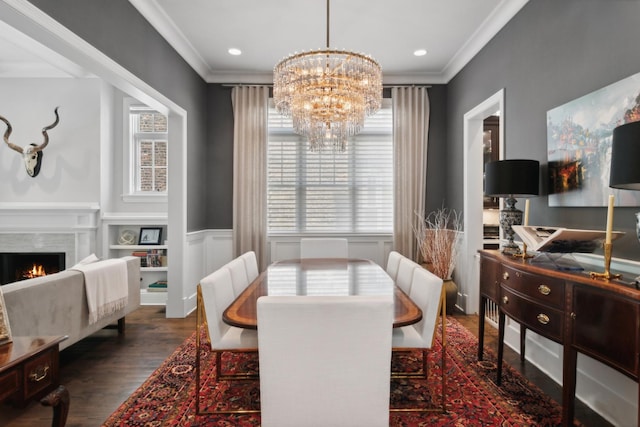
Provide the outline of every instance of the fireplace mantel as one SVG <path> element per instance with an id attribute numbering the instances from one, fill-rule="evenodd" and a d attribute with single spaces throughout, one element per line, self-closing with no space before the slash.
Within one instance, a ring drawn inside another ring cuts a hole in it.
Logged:
<path id="1" fill-rule="evenodd" d="M 22 203 L 0 203 L 0 248 L 10 249 L 14 251 L 30 251 L 41 252 L 44 248 L 53 246 L 58 250 L 66 252 L 66 265 L 71 266 L 81 259 L 95 252 L 97 239 L 99 204 L 89 202 L 85 203 L 75 202 L 52 203 L 24 202 Z"/>

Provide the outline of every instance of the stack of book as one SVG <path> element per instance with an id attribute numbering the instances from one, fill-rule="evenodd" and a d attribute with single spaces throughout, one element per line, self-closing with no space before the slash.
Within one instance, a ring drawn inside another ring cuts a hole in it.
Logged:
<path id="1" fill-rule="evenodd" d="M 155 282 L 148 285 L 148 291 L 151 292 L 166 292 L 167 290 L 167 281 L 165 280 L 159 280 Z"/>
<path id="2" fill-rule="evenodd" d="M 133 256 L 136 256 L 140 258 L 140 263 L 141 267 L 159 267 L 166 266 L 166 256 L 163 249 L 153 249 L 152 250 L 140 251 L 134 251 L 130 254 Z"/>

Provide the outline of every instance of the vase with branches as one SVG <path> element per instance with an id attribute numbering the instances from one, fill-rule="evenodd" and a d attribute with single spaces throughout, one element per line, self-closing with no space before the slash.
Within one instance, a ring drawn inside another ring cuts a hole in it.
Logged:
<path id="1" fill-rule="evenodd" d="M 429 213 L 426 217 L 422 214 L 416 213 L 420 219 L 418 226 L 413 229 L 417 240 L 421 255 L 429 270 L 444 281 L 447 289 L 447 311 L 451 312 L 455 303 L 457 287 L 452 281 L 452 275 L 457 261 L 460 244 L 460 238 L 462 231 L 462 214 L 452 209 L 448 209 L 444 207 Z"/>

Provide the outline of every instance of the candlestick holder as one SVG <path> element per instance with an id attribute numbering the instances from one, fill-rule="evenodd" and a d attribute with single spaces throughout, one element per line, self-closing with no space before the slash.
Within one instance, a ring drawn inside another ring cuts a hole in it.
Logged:
<path id="1" fill-rule="evenodd" d="M 512 256 L 516 258 L 522 258 L 524 261 L 524 259 L 533 258 L 533 255 L 528 254 L 527 251 L 527 247 L 526 243 L 523 242 L 522 248 L 522 252 L 513 254 Z"/>
<path id="2" fill-rule="evenodd" d="M 608 280 L 621 278 L 623 276 L 620 274 L 611 274 L 610 271 L 611 256 L 612 248 L 612 243 L 603 243 L 604 253 L 604 272 L 602 273 L 594 272 L 590 272 L 590 278 L 598 278 Z"/>

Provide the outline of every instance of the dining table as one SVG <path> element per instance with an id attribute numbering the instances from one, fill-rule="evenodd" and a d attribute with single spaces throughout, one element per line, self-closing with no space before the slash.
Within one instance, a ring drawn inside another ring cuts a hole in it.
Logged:
<path id="1" fill-rule="evenodd" d="M 422 311 L 395 283 L 382 267 L 368 259 L 322 258 L 280 260 L 272 263 L 251 283 L 237 297 L 223 313 L 223 321 L 232 326 L 249 329 L 257 329 L 257 299 L 263 296 L 358 296 L 393 295 L 394 301 L 394 320 L 393 327 L 400 327 L 419 322 L 422 318 Z"/>

